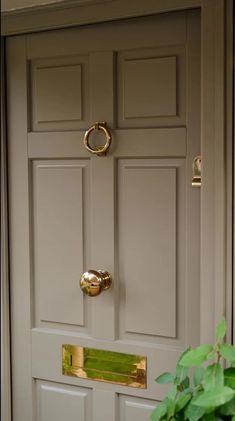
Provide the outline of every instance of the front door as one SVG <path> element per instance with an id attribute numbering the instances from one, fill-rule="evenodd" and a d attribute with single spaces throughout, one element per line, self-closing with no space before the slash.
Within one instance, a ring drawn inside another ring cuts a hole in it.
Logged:
<path id="1" fill-rule="evenodd" d="M 200 11 L 193 11 L 172 13 L 9 38 L 7 44 L 10 231 L 13 403 L 14 421 L 147 421 L 151 412 L 165 392 L 153 380 L 163 371 L 173 370 L 179 354 L 188 344 L 195 345 L 199 342 L 199 308 L 200 302 L 199 279 L 199 257 L 200 189 L 191 186 L 193 160 L 200 152 Z M 102 276 L 86 274 L 84 279 L 93 282 L 83 293 L 79 283 L 81 275 L 90 270 L 105 270 L 111 275 L 111 286 L 96 296 L 88 296 L 96 281 L 102 281 Z M 84 145 L 84 134 L 92 126 L 87 142 L 91 149 L 101 148 L 111 135 L 111 145 L 104 155 L 92 153 Z"/>

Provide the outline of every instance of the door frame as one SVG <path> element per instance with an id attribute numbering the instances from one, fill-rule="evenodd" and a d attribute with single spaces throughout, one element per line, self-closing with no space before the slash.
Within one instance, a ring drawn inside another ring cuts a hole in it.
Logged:
<path id="1" fill-rule="evenodd" d="M 10 293 L 9 276 L 8 243 L 8 206 L 7 171 L 7 147 L 6 124 L 6 116 L 5 73 L 5 39 L 1 37 L 1 342 L 2 346 L 1 357 L 1 403 L 1 418 L 7 421 L 11 421 L 11 370 L 10 347 L 10 302 L 9 297 Z"/>
<path id="2" fill-rule="evenodd" d="M 173 11 L 197 8 L 201 8 L 201 150 L 203 162 L 201 194 L 201 268 L 200 289 L 201 293 L 200 314 L 200 342 L 208 342 L 213 341 L 215 323 L 222 315 L 226 315 L 230 327 L 229 340 L 232 336 L 232 236 L 231 232 L 232 222 L 232 162 L 231 158 L 232 144 L 232 101 L 230 92 L 232 72 L 232 62 L 231 57 L 233 24 L 232 19 L 233 0 L 157 0 L 150 0 L 130 2 L 123 0 L 64 0 L 56 3 L 9 11 L 2 14 L 2 28 L 4 37 L 8 36 L 68 27 L 91 23 L 108 21 Z M 3 320 L 9 320 L 10 308 L 7 299 L 3 316 Z M 8 380 L 4 381 L 3 388 L 9 396 L 9 373 Z M 6 359 L 10 364 L 10 356 L 9 347 L 5 344 Z M 2 284 L 8 287 L 8 276 L 6 272 Z M 3 239 L 6 251 L 8 246 L 7 237 Z M 7 337 L 7 328 L 4 328 L 3 335 Z M 5 101 L 4 94 L 2 100 L 3 105 Z M 6 134 L 2 134 L 3 141 Z M 11 417 L 9 411 L 8 420 Z"/>

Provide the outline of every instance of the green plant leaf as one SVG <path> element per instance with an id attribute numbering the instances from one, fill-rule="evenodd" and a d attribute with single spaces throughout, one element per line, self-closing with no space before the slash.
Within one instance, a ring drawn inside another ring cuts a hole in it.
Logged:
<path id="1" fill-rule="evenodd" d="M 207 409 L 215 408 L 219 406 L 224 404 L 232 399 L 235 395 L 235 391 L 232 389 L 226 386 L 225 386 L 221 388 L 216 388 L 212 390 L 206 391 L 201 394 L 194 399 L 194 405 L 200 406 Z"/>
<path id="2" fill-rule="evenodd" d="M 180 356 L 177 362 L 177 366 L 181 364 L 180 363 L 183 357 L 190 351 L 191 351 L 192 348 L 190 347 L 188 347 Z"/>
<path id="3" fill-rule="evenodd" d="M 192 421 L 197 421 L 201 419 L 205 412 L 205 409 L 201 407 L 193 405 L 192 402 L 190 402 L 185 411 L 185 419 Z"/>
<path id="4" fill-rule="evenodd" d="M 185 354 L 182 358 L 180 362 L 180 365 L 187 367 L 198 365 L 207 360 L 208 354 L 212 351 L 213 347 L 210 345 L 202 345 L 192 350 L 191 350 Z"/>
<path id="5" fill-rule="evenodd" d="M 193 375 L 193 381 L 195 386 L 197 386 L 201 384 L 204 376 L 205 370 L 205 368 L 201 366 L 196 366 L 198 367 L 195 367 Z"/>
<path id="6" fill-rule="evenodd" d="M 164 373 L 157 378 L 156 382 L 162 384 L 172 384 L 164 400 L 153 412 L 151 416 L 151 421 L 235 421 L 235 347 L 229 344 L 223 343 L 227 327 L 226 322 L 223 318 L 217 325 L 216 330 L 216 338 L 217 342 L 214 346 L 210 345 L 202 345 L 194 349 L 188 348 L 180 357 L 176 366 L 176 374 L 175 378 L 171 373 Z M 219 364 L 220 356 L 231 362 L 231 367 L 224 370 L 223 365 Z M 189 372 L 191 373 L 190 367 L 194 367 L 193 376 L 193 386 L 190 385 Z M 211 364 L 204 368 L 201 364 L 213 358 L 215 362 L 211 361 Z"/>
<path id="7" fill-rule="evenodd" d="M 171 400 L 174 400 L 177 394 L 177 387 L 178 386 L 174 385 L 168 390 L 167 397 L 168 398 Z"/>
<path id="8" fill-rule="evenodd" d="M 184 394 L 183 395 L 182 393 L 176 401 L 175 408 L 175 413 L 177 413 L 183 409 L 188 403 L 190 400 L 192 396 L 193 395 L 189 392 L 188 392 Z"/>
<path id="9" fill-rule="evenodd" d="M 180 363 L 182 359 L 191 349 L 191 347 L 188 347 L 180 356 L 177 362 L 176 369 L 176 374 L 175 383 L 178 385 L 180 385 L 185 378 L 187 377 L 188 373 L 188 368 L 186 367 L 181 366 Z"/>
<path id="10" fill-rule="evenodd" d="M 174 381 L 174 376 L 170 373 L 168 372 L 166 372 L 162 374 L 155 379 L 156 382 L 160 384 L 166 384 L 173 383 Z"/>
<path id="11" fill-rule="evenodd" d="M 167 406 L 165 401 L 162 401 L 154 410 L 151 414 L 150 418 L 151 418 L 152 421 L 159 421 L 167 412 Z"/>
<path id="12" fill-rule="evenodd" d="M 216 363 L 207 367 L 205 371 L 203 382 L 203 386 L 206 392 L 207 391 L 217 388 L 222 388 L 224 385 L 224 376 L 223 369 L 220 364 Z"/>
<path id="13" fill-rule="evenodd" d="M 221 341 L 225 336 L 227 329 L 227 323 L 225 319 L 221 319 L 217 324 L 216 329 L 216 339 L 217 341 Z"/>
<path id="14" fill-rule="evenodd" d="M 207 360 L 214 359 L 216 357 L 217 353 L 217 351 L 213 348 L 211 352 L 210 351 L 207 357 Z"/>
<path id="15" fill-rule="evenodd" d="M 216 418 L 214 413 L 209 413 L 211 414 L 205 414 L 202 419 L 204 421 L 217 421 L 217 418 Z"/>
<path id="16" fill-rule="evenodd" d="M 185 391 L 185 389 L 188 389 L 190 385 L 190 380 L 188 376 L 186 377 L 185 377 L 183 381 L 178 385 L 178 390 L 182 392 L 183 391 Z"/>
<path id="17" fill-rule="evenodd" d="M 172 399 L 169 399 L 169 397 L 166 401 L 167 409 L 167 417 L 169 420 L 173 417 L 175 410 L 175 401 L 173 399 L 175 399 L 175 397 Z"/>
<path id="18" fill-rule="evenodd" d="M 227 386 L 232 387 L 230 388 L 235 389 L 235 368 L 231 367 L 224 370 L 224 384 Z"/>
<path id="19" fill-rule="evenodd" d="M 233 345 L 229 344 L 222 344 L 220 347 L 220 354 L 227 360 L 232 362 L 235 361 L 235 347 Z"/>
<path id="20" fill-rule="evenodd" d="M 175 383 L 178 385 L 180 385 L 184 380 L 187 376 L 188 372 L 188 368 L 186 367 L 184 367 L 179 364 L 177 364 L 176 369 L 176 374 Z"/>
<path id="21" fill-rule="evenodd" d="M 235 398 L 233 398 L 233 399 L 225 404 L 219 408 L 219 413 L 226 416 L 231 415 L 235 415 Z"/>

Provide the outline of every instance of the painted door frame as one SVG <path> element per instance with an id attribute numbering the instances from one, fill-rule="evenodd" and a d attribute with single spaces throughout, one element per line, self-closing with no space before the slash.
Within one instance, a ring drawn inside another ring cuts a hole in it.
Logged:
<path id="1" fill-rule="evenodd" d="M 6 122 L 5 73 L 5 41 L 2 37 L 1 42 L 1 342 L 2 346 L 1 357 L 1 403 L 1 418 L 7 421 L 11 421 L 11 394 L 10 345 L 10 313 L 9 288 L 8 243 L 8 204 L 7 181 L 7 150 L 6 127 Z"/>
<path id="2" fill-rule="evenodd" d="M 232 202 L 232 162 L 230 153 L 232 146 L 232 133 L 228 129 L 232 121 L 232 105 L 228 86 L 231 82 L 232 68 L 230 57 L 230 51 L 226 51 L 225 46 L 232 45 L 232 0 L 150 0 L 130 2 L 123 0 L 67 0 L 52 4 L 32 7 L 3 13 L 2 20 L 2 30 L 5 37 L 12 35 L 69 27 L 90 23 L 100 22 L 194 8 L 201 8 L 201 117 L 201 150 L 203 162 L 201 196 L 201 272 L 200 285 L 201 291 L 200 322 L 201 342 L 210 342 L 213 338 L 214 327 L 216 322 L 222 315 L 226 315 L 232 327 L 232 238 L 230 234 L 232 223 L 232 210 L 230 206 Z M 7 322 L 10 312 L 7 299 L 3 317 Z M 4 381 L 3 389 L 9 394 L 9 379 Z M 6 359 L 10 362 L 9 347 L 5 343 Z M 2 280 L 4 287 L 8 286 L 7 272 Z M 8 416 L 7 421 L 11 419 L 10 410 L 5 409 Z M 4 242 L 7 249 L 7 235 Z M 7 327 L 3 333 L 6 337 Z M 6 135 L 2 133 L 3 140 Z M 4 95 L 2 100 L 4 104 Z"/>

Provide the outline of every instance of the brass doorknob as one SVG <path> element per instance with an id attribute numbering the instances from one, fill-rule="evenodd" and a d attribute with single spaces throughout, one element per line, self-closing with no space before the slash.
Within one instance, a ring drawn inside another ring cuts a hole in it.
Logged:
<path id="1" fill-rule="evenodd" d="M 82 274 L 80 281 L 80 287 L 83 292 L 89 296 L 95 296 L 99 295 L 102 291 L 107 289 L 110 287 L 111 283 L 111 278 L 110 274 L 106 271 L 102 270 L 90 270 Z"/>

